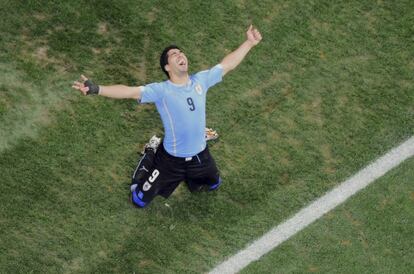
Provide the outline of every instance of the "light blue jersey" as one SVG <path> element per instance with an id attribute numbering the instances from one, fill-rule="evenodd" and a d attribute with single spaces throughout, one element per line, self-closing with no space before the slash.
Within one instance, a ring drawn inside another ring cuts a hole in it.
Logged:
<path id="1" fill-rule="evenodd" d="M 163 144 L 167 152 L 176 157 L 191 157 L 204 150 L 206 146 L 205 136 L 206 116 L 206 95 L 208 89 L 221 81 L 223 72 L 222 66 L 219 64 L 210 69 L 191 75 L 188 83 L 184 85 L 177 85 L 168 80 L 163 82 L 148 84 L 143 87 L 140 103 L 155 103 L 162 120 L 165 132 Z"/>

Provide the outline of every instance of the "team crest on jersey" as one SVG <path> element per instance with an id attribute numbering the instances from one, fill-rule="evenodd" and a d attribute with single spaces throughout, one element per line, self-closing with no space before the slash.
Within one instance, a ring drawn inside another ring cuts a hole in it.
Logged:
<path id="1" fill-rule="evenodd" d="M 201 95 L 203 90 L 202 91 L 202 86 L 199 84 L 198 83 L 195 87 L 196 92 L 200 95 Z"/>
<path id="2" fill-rule="evenodd" d="M 143 186 L 143 191 L 147 191 L 153 186 L 147 181 L 146 181 Z"/>

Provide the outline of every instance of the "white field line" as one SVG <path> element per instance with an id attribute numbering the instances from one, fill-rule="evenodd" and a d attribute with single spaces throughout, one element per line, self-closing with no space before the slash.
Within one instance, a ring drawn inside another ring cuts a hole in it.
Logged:
<path id="1" fill-rule="evenodd" d="M 239 252 L 217 266 L 213 270 L 209 272 L 210 274 L 217 273 L 221 274 L 228 273 L 236 273 L 241 270 L 252 262 L 257 260 L 264 255 L 300 231 L 313 222 L 345 201 L 350 197 L 367 186 L 404 161 L 414 155 L 414 135 L 412 137 L 354 175 L 330 191 L 301 210 L 288 220 L 275 227 L 258 239 Z"/>

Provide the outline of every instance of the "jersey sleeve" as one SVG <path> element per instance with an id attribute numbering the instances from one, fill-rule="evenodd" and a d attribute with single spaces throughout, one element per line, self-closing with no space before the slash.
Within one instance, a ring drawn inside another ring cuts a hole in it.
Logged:
<path id="1" fill-rule="evenodd" d="M 163 84 L 162 82 L 160 83 L 153 83 L 143 86 L 143 88 L 141 92 L 141 99 L 137 102 L 142 103 L 154 103 L 162 99 L 163 91 Z"/>
<path id="2" fill-rule="evenodd" d="M 219 64 L 215 66 L 208 70 L 202 71 L 195 74 L 195 76 L 198 80 L 202 82 L 207 89 L 213 86 L 222 81 L 223 69 L 221 64 Z"/>

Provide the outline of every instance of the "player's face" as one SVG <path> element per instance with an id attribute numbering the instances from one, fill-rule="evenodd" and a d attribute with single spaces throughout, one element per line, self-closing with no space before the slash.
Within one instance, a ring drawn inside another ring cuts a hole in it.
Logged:
<path id="1" fill-rule="evenodd" d="M 180 49 L 172 49 L 167 52 L 168 59 L 168 68 L 167 70 L 171 73 L 178 73 L 187 72 L 188 70 L 188 62 L 187 58 L 184 53 L 179 50 Z"/>

